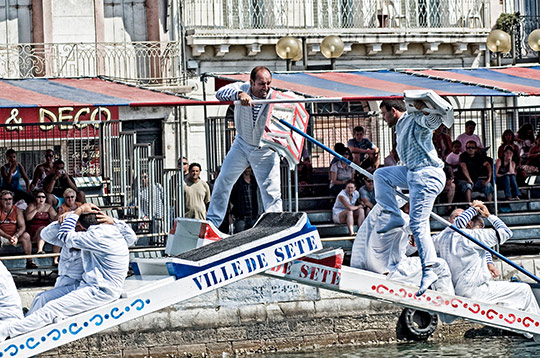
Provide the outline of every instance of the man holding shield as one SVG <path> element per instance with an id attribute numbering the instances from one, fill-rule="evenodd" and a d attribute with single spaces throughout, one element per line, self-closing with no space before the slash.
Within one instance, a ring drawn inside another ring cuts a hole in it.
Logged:
<path id="1" fill-rule="evenodd" d="M 272 77 L 270 70 L 262 66 L 257 66 L 251 71 L 249 83 L 233 83 L 219 89 L 215 97 L 221 101 L 234 101 L 239 100 L 241 105 L 236 105 L 234 112 L 235 125 L 237 132 L 234 142 L 223 163 L 220 174 L 215 183 L 207 216 L 207 220 L 219 227 L 224 217 L 232 188 L 237 180 L 247 167 L 251 166 L 252 170 L 260 189 L 265 212 L 282 212 L 282 205 L 280 185 L 280 162 L 278 154 L 268 147 L 261 147 L 260 142 L 264 132 L 266 121 L 270 108 L 270 104 L 253 104 L 254 100 L 270 99 L 272 95 L 271 83 Z"/>
<path id="2" fill-rule="evenodd" d="M 400 214 L 400 210 L 396 202 L 395 187 L 409 188 L 410 206 L 410 228 L 415 238 L 422 266 L 422 278 L 419 290 L 416 295 L 420 296 L 438 279 L 435 268 L 438 264 L 435 249 L 430 234 L 429 218 L 436 197 L 441 193 L 445 184 L 444 163 L 439 159 L 432 141 L 432 132 L 444 122 L 448 127 L 448 117 L 453 119 L 452 108 L 448 105 L 446 118 L 440 113 L 427 108 L 426 104 L 419 100 L 414 101 L 414 108 L 410 103 L 408 111 L 404 102 L 399 100 L 384 100 L 380 106 L 383 118 L 389 126 L 396 128 L 397 142 L 396 150 L 404 165 L 380 168 L 375 171 L 374 176 L 376 200 L 382 207 L 383 212 L 388 213 L 390 217 L 386 225 L 377 231 L 380 234 L 402 227 L 405 223 Z M 431 96 L 437 96 L 437 100 L 442 101 L 437 95 L 431 92 Z"/>

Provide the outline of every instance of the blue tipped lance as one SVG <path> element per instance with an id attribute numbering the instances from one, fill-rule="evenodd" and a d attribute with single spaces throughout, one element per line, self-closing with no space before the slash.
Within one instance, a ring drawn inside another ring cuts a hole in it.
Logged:
<path id="1" fill-rule="evenodd" d="M 539 278 L 527 270 L 507 258 L 498 252 L 492 249 L 457 227 L 435 213 L 431 212 L 431 217 L 451 229 L 460 234 L 482 248 L 529 277 L 539 283 L 540 283 L 540 278 Z M 344 162 L 368 178 L 373 179 L 373 175 L 350 160 L 339 154 L 314 138 L 288 123 L 282 119 L 278 119 L 280 123 L 295 132 L 301 135 L 308 140 L 330 153 L 341 161 Z M 396 190 L 396 194 L 408 201 L 409 200 L 408 196 Z"/>

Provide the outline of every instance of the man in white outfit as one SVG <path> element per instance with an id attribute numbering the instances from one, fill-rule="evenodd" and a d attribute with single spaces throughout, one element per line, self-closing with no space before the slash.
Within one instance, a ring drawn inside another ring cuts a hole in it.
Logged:
<path id="1" fill-rule="evenodd" d="M 9 324 L 12 322 L 22 319 L 23 315 L 21 301 L 14 282 L 12 276 L 0 260 L 0 324 Z"/>
<path id="2" fill-rule="evenodd" d="M 463 296 L 536 314 L 540 314 L 540 309 L 529 285 L 525 283 L 498 281 L 491 281 L 491 274 L 487 267 L 486 251 L 471 241 L 447 227 L 443 232 L 434 239 L 441 257 L 447 261 L 451 271 L 456 294 Z M 466 210 L 456 219 L 456 223 L 462 221 L 468 224 L 469 229 L 462 229 L 469 235 L 489 247 L 506 242 L 512 236 L 512 232 L 499 218 L 490 214 L 486 206 L 482 203 L 475 205 Z M 489 220 L 495 229 L 483 229 L 483 219 L 474 218 L 478 213 Z"/>
<path id="3" fill-rule="evenodd" d="M 44 306 L 49 301 L 59 298 L 76 289 L 82 281 L 84 270 L 80 249 L 64 247 L 64 242 L 58 238 L 58 233 L 60 229 L 60 225 L 56 220 L 43 229 L 40 234 L 42 239 L 48 243 L 57 246 L 62 247 L 58 269 L 58 276 L 55 282 L 54 288 L 49 290 L 38 293 L 33 300 L 30 308 L 26 314 L 29 315 Z M 102 213 L 98 213 L 97 216 L 98 221 L 113 224 L 117 227 L 126 241 L 128 247 L 132 246 L 136 240 L 136 236 L 132 235 L 133 231 L 129 225 L 121 221 L 109 217 Z"/>
<path id="4" fill-rule="evenodd" d="M 254 105 L 252 101 L 271 98 L 272 92 L 270 86 L 272 79 L 271 72 L 266 67 L 258 66 L 251 71 L 249 83 L 233 83 L 219 89 L 215 96 L 221 101 L 230 101 L 239 100 L 242 105 L 236 105 L 234 112 L 235 125 L 237 132 L 234 142 L 223 163 L 214 187 L 206 219 L 211 222 L 217 227 L 221 226 L 227 207 L 231 191 L 237 180 L 247 167 L 251 166 L 262 196 L 263 207 L 265 212 L 282 212 L 282 206 L 280 184 L 280 163 L 278 154 L 268 147 L 261 147 L 260 143 L 265 127 L 269 109 L 269 104 Z"/>
<path id="5" fill-rule="evenodd" d="M 129 255 L 128 244 L 117 227 L 108 223 L 99 223 L 96 218 L 86 214 L 96 214 L 100 211 L 96 206 L 88 203 L 78 208 L 72 213 L 68 213 L 60 218 L 61 222 L 58 239 L 63 242 L 64 248 L 75 248 L 81 250 L 81 254 L 84 271 L 81 282 L 78 288 L 59 298 L 49 302 L 23 319 L 7 325 L 0 324 L 0 340 L 20 335 L 53 323 L 55 320 L 74 315 L 109 303 L 119 298 L 123 288 L 129 264 Z M 88 231 L 75 232 L 75 226 L 78 220 Z M 135 238 L 135 233 L 131 230 L 131 236 Z"/>
<path id="6" fill-rule="evenodd" d="M 390 215 L 386 225 L 377 231 L 381 234 L 401 227 L 405 224 L 396 201 L 395 194 L 396 187 L 409 189 L 410 205 L 410 228 L 415 239 L 422 266 L 422 277 L 419 289 L 416 295 L 421 296 L 438 278 L 436 274 L 438 262 L 437 257 L 430 234 L 429 218 L 435 200 L 445 186 L 446 178 L 443 170 L 444 164 L 439 158 L 432 141 L 432 132 L 443 123 L 443 116 L 439 114 L 426 114 L 422 112 L 407 113 L 405 103 L 398 100 L 382 101 L 380 106 L 383 117 L 389 126 L 396 128 L 397 143 L 396 150 L 404 165 L 379 168 L 374 173 L 376 201 L 381 205 L 384 212 Z M 422 101 L 415 101 L 415 106 L 419 111 L 427 107 Z"/>

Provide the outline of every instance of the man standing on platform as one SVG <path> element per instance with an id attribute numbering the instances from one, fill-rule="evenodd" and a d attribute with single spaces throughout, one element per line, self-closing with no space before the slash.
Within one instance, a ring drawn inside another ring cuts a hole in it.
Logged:
<path id="1" fill-rule="evenodd" d="M 374 176 L 376 200 L 382 207 L 383 211 L 391 215 L 385 227 L 379 229 L 377 233 L 382 234 L 396 228 L 400 228 L 405 224 L 396 201 L 395 192 L 396 187 L 409 188 L 410 204 L 410 226 L 412 233 L 415 238 L 422 266 L 422 278 L 419 290 L 416 295 L 420 296 L 438 279 L 436 267 L 438 265 L 436 252 L 430 235 L 429 218 L 435 200 L 444 188 L 445 182 L 444 164 L 439 158 L 432 142 L 432 132 L 443 123 L 443 116 L 438 114 L 426 114 L 420 111 L 427 107 L 423 101 L 414 101 L 416 109 L 421 110 L 408 113 L 404 102 L 399 100 L 384 100 L 380 106 L 384 119 L 390 127 L 396 127 L 397 143 L 396 150 L 404 165 L 380 168 L 375 171 Z"/>
<path id="2" fill-rule="evenodd" d="M 272 98 L 272 90 L 270 86 L 273 77 L 269 69 L 260 65 L 251 71 L 249 83 L 233 83 L 221 88 L 216 94 L 217 99 L 221 101 L 232 101 L 239 100 L 241 105 L 235 105 L 234 116 L 237 133 L 233 144 L 222 165 L 221 172 L 215 184 L 208 212 L 207 220 L 219 227 L 224 218 L 228 204 L 231 191 L 234 184 L 247 167 L 251 166 L 257 182 L 261 190 L 264 212 L 282 212 L 282 206 L 280 184 L 280 163 L 278 154 L 269 148 L 260 146 L 260 142 L 264 132 L 270 106 L 266 104 L 260 104 L 254 105 L 252 101 Z"/>

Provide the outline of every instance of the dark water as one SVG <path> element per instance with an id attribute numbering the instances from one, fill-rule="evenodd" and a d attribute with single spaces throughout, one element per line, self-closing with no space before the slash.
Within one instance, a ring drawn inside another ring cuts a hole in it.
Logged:
<path id="1" fill-rule="evenodd" d="M 253 357 L 262 358 L 354 358 L 360 357 L 364 358 L 409 357 L 427 358 L 436 357 L 466 357 L 483 358 L 504 357 L 508 358 L 519 357 L 540 357 L 540 345 L 531 340 L 526 340 L 519 337 L 501 337 L 487 338 L 470 339 L 464 340 L 456 343 L 444 342 L 402 343 L 371 346 L 338 347 L 330 349 L 323 349 L 311 352 L 299 353 L 268 353 L 264 355 L 256 355 Z"/>

